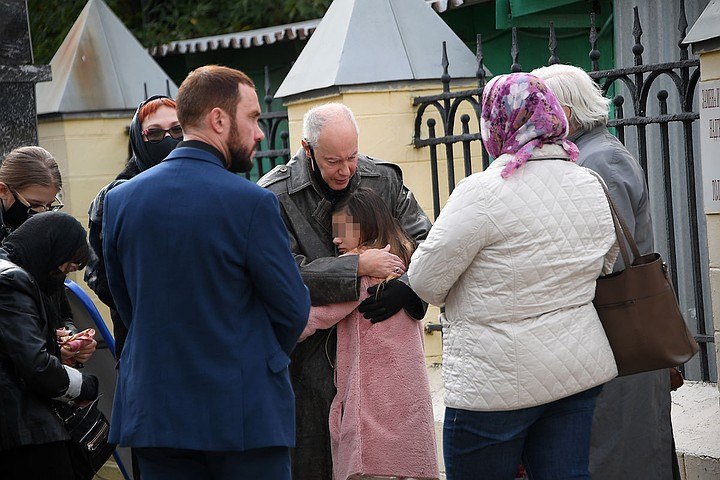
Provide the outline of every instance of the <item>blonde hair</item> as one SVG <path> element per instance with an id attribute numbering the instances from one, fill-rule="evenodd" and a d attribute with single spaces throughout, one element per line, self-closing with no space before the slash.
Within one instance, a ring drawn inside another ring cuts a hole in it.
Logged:
<path id="1" fill-rule="evenodd" d="M 590 130 L 598 126 L 606 125 L 608 121 L 608 109 L 610 101 L 603 93 L 601 89 L 586 72 L 577 67 L 563 64 L 551 65 L 533 70 L 531 74 L 541 78 L 557 97 L 561 105 L 568 107 L 571 111 L 569 121 L 573 130 Z"/>
<path id="2" fill-rule="evenodd" d="M 59 168 L 53 156 L 44 148 L 36 146 L 25 146 L 13 150 L 6 155 L 0 167 L 0 182 L 4 183 L 15 190 L 21 190 L 27 187 L 36 185 L 55 188 L 59 191 L 62 187 L 62 181 Z"/>

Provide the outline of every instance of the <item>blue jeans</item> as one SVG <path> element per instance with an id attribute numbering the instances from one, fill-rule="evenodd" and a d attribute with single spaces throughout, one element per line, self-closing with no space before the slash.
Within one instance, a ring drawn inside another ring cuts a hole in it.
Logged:
<path id="1" fill-rule="evenodd" d="M 588 468 L 591 428 L 596 399 L 603 387 L 598 387 L 540 406 L 511 411 L 483 412 L 446 408 L 443 437 L 444 457 L 448 480 L 509 480 L 514 479 L 520 463 L 524 464 L 528 477 L 532 480 L 590 479 Z"/>

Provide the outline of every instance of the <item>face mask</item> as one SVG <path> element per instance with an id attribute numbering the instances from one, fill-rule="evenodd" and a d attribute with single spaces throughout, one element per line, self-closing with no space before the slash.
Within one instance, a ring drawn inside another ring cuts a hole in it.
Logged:
<path id="1" fill-rule="evenodd" d="M 3 221 L 8 228 L 12 229 L 16 229 L 26 221 L 30 216 L 28 213 L 28 208 L 19 201 L 16 200 L 8 209 L 5 208 L 4 203 L 0 201 L 3 206 Z"/>
<path id="2" fill-rule="evenodd" d="M 44 278 L 36 278 L 38 285 L 43 292 L 47 295 L 53 295 L 60 291 L 64 288 L 64 282 L 66 278 L 66 274 L 59 270 L 60 269 L 56 269 L 51 272 Z"/>
<path id="3" fill-rule="evenodd" d="M 180 140 L 181 139 L 175 139 L 167 135 L 162 141 L 153 143 L 149 142 L 145 142 L 145 146 L 154 164 L 158 164 L 166 158 L 176 147 Z"/>

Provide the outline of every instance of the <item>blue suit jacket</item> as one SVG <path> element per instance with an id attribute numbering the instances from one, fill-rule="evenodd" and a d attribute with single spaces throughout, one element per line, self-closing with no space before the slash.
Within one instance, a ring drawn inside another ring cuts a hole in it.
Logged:
<path id="1" fill-rule="evenodd" d="M 288 235 L 279 213 L 278 201 L 272 193 L 226 170 L 219 159 L 202 149 L 183 147 L 175 149 L 163 163 L 112 189 L 106 197 L 103 221 L 103 247 L 109 284 L 116 306 L 129 332 L 120 363 L 110 434 L 110 441 L 136 447 L 168 447 L 200 450 L 235 451 L 272 446 L 293 446 L 295 437 L 294 396 L 288 374 L 289 355 L 307 321 L 310 305 L 309 296 L 289 248 Z"/>

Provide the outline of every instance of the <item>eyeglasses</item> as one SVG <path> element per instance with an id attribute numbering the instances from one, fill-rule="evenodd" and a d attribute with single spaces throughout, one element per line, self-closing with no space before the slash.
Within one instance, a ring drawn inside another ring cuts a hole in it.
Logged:
<path id="1" fill-rule="evenodd" d="M 55 202 L 47 205 L 33 205 L 28 202 L 23 196 L 13 189 L 10 189 L 11 192 L 16 201 L 18 201 L 29 209 L 27 211 L 28 215 L 32 215 L 49 211 L 55 211 L 59 210 L 65 206 L 61 201 L 58 195 L 55 196 Z"/>
<path id="2" fill-rule="evenodd" d="M 183 131 L 182 126 L 176 125 L 167 130 L 163 129 L 156 128 L 148 129 L 142 131 L 142 135 L 146 138 L 148 142 L 152 143 L 156 143 L 162 141 L 168 133 L 173 139 L 183 139 Z"/>

